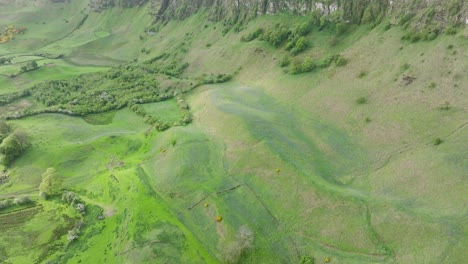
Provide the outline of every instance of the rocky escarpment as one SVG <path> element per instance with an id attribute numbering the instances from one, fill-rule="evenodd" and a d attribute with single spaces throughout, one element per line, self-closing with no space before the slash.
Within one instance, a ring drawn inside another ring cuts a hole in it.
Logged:
<path id="1" fill-rule="evenodd" d="M 468 3 L 464 0 L 355 0 L 351 1 L 345 0 L 90 0 L 89 7 L 96 12 L 112 7 L 118 7 L 125 8 L 145 5 L 153 16 L 155 21 L 166 21 L 176 19 L 184 19 L 202 10 L 209 14 L 209 19 L 215 21 L 224 21 L 226 25 L 231 26 L 244 23 L 260 15 L 271 15 L 285 12 L 302 15 L 312 15 L 345 22 L 358 24 L 367 23 L 379 23 L 383 18 L 390 17 L 393 23 L 403 25 L 413 31 L 424 31 L 428 34 L 433 33 L 437 34 L 449 27 L 454 27 L 465 25 L 468 18 Z"/>
<path id="2" fill-rule="evenodd" d="M 260 15 L 268 15 L 286 12 L 303 15 L 320 15 L 345 22 L 358 24 L 365 23 L 377 23 L 386 17 L 390 17 L 395 24 L 404 25 L 412 30 L 421 31 L 427 30 L 435 32 L 439 32 L 450 26 L 454 27 L 464 25 L 468 18 L 468 4 L 463 0 L 355 0 L 351 1 L 343 0 L 152 0 L 149 6 L 150 11 L 154 16 L 156 21 L 175 19 L 183 19 L 201 10 L 207 10 L 210 20 L 219 21 L 224 20 L 229 25 L 242 23 Z"/>
<path id="3" fill-rule="evenodd" d="M 90 0 L 89 5 L 90 9 L 94 11 L 99 12 L 105 9 L 113 7 L 129 8 L 130 7 L 140 6 L 149 1 L 147 0 Z"/>
<path id="4" fill-rule="evenodd" d="M 160 1 L 153 1 L 153 11 L 158 8 L 156 13 L 157 19 L 184 18 L 196 12 L 201 9 L 208 9 L 210 12 L 210 17 L 214 20 L 221 20 L 227 18 L 234 18 L 240 20 L 245 20 L 260 15 L 287 12 L 305 15 L 314 12 L 318 12 L 329 15 L 336 11 L 342 11 L 343 18 L 355 22 L 360 22 L 364 13 L 367 9 L 371 16 L 376 18 L 382 14 L 387 8 L 389 1 L 385 0 L 357 0 L 353 1 L 331 0 L 292 0 L 288 1 L 282 0 L 196 0 L 192 1 L 188 0 L 164 0 Z"/>

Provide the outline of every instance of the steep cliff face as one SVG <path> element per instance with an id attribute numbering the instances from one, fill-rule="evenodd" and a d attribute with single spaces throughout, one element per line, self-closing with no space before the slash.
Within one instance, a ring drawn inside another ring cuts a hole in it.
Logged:
<path id="1" fill-rule="evenodd" d="M 464 0 L 334 0 L 90 0 L 89 6 L 91 10 L 98 11 L 112 7 L 118 7 L 125 8 L 146 5 L 156 21 L 166 21 L 176 19 L 183 19 L 192 15 L 201 10 L 208 12 L 210 21 L 224 21 L 226 25 L 242 24 L 260 15 L 271 15 L 285 12 L 302 15 L 310 15 L 355 24 L 380 22 L 385 17 L 392 18 L 393 23 L 403 25 L 413 31 L 425 31 L 438 33 L 448 27 L 454 27 L 466 24 L 468 17 L 468 3 Z"/>
<path id="2" fill-rule="evenodd" d="M 94 11 L 98 12 L 111 7 L 118 7 L 125 8 L 137 6 L 140 6 L 149 1 L 147 0 L 90 0 L 89 5 L 90 9 Z M 53 1 L 55 0 L 50 0 Z"/>
<path id="3" fill-rule="evenodd" d="M 429 27 L 434 31 L 440 31 L 446 27 L 463 25 L 468 17 L 468 4 L 463 0 L 355 0 L 351 1 L 345 0 L 152 0 L 149 8 L 156 20 L 184 19 L 202 9 L 208 10 L 211 19 L 217 21 L 223 20 L 232 24 L 241 23 L 259 15 L 272 14 L 286 12 L 303 15 L 313 14 L 357 24 L 379 22 L 386 16 L 393 18 L 394 24 L 404 24 L 415 30 L 425 30 Z"/>
<path id="4" fill-rule="evenodd" d="M 209 9 L 212 20 L 221 20 L 225 18 L 237 17 L 240 19 L 246 19 L 260 15 L 287 12 L 304 15 L 314 12 L 319 12 L 328 15 L 336 11 L 344 10 L 343 15 L 345 19 L 355 22 L 360 22 L 363 14 L 367 8 L 370 13 L 371 11 L 373 16 L 377 16 L 386 10 L 388 4 L 388 0 L 357 0 L 353 1 L 333 0 L 292 0 L 288 1 L 284 0 L 197 0 L 193 1 L 189 0 L 164 0 L 160 1 L 153 1 L 153 8 L 161 7 L 156 12 L 158 19 L 183 18 L 187 17 L 201 9 Z"/>

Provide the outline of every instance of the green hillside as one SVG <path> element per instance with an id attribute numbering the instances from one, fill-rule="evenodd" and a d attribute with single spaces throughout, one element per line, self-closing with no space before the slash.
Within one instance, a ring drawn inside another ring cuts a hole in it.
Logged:
<path id="1" fill-rule="evenodd" d="M 18 1 L 0 1 L 0 30 L 10 25 L 26 29 L 0 45 L 0 235 L 0 263 L 394 263 L 463 263 L 468 257 L 466 176 L 468 172 L 467 132 L 468 32 L 463 20 L 467 10 L 462 0 L 424 5 L 416 1 L 388 5 L 386 1 L 361 1 L 353 7 L 331 0 L 337 11 L 320 13 L 315 7 L 325 1 L 293 1 L 289 7 L 279 0 L 261 8 L 260 1 L 245 1 L 257 7 L 257 14 L 244 6 L 236 8 L 224 1 L 211 5 L 207 2 L 135 1 Z"/>

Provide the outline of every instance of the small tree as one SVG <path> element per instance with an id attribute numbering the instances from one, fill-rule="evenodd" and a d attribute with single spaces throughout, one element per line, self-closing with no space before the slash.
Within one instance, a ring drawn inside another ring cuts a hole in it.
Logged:
<path id="1" fill-rule="evenodd" d="M 32 62 L 28 62 L 27 66 L 29 70 L 30 70 L 38 68 L 38 65 L 36 61 L 30 61 Z"/>
<path id="2" fill-rule="evenodd" d="M 54 168 L 48 168 L 42 175 L 42 181 L 39 187 L 40 195 L 41 197 L 45 198 L 59 194 L 61 192 L 63 181 L 61 177 L 57 175 L 57 174 Z"/>
<path id="3" fill-rule="evenodd" d="M 22 154 L 28 145 L 26 137 L 26 134 L 19 131 L 14 131 L 16 132 L 12 133 L 5 138 L 0 145 L 0 160 L 4 165 L 8 165 L 16 158 Z"/>
<path id="4" fill-rule="evenodd" d="M 252 230 L 248 226 L 244 225 L 239 228 L 239 229 L 236 235 L 236 239 L 232 243 L 228 244 L 224 251 L 224 258 L 227 263 L 239 263 L 243 255 L 247 254 L 251 250 L 254 248 L 254 240 L 255 236 Z"/>

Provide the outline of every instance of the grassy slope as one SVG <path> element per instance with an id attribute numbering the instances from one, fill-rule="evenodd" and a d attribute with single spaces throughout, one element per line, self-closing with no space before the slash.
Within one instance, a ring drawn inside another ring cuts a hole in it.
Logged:
<path id="1" fill-rule="evenodd" d="M 119 263 L 170 262 L 215 262 L 232 243 L 240 226 L 247 225 L 255 231 L 255 249 L 242 259 L 243 263 L 295 263 L 301 255 L 314 256 L 319 262 L 329 255 L 334 263 L 413 263 L 453 261 L 462 262 L 467 241 L 462 232 L 467 226 L 463 190 L 466 171 L 466 100 L 463 96 L 463 86 L 466 82 L 466 36 L 444 37 L 428 43 L 409 44 L 401 42 L 399 28 L 385 32 L 379 26 L 369 34 L 364 28 L 354 32 L 334 48 L 326 48 L 331 34 L 314 31 L 310 37 L 315 46 L 307 55 L 316 58 L 342 51 L 351 62 L 343 68 L 332 67 L 318 72 L 294 76 L 283 74 L 276 61 L 282 54 L 263 42 L 240 43 L 238 34 L 221 35 L 222 26 L 207 22 L 199 15 L 181 23 L 171 22 L 153 37 L 138 40 L 141 29 L 148 21 L 146 14 L 137 10 L 113 10 L 90 16 L 85 24 L 71 36 L 42 49 L 53 54 L 64 49 L 73 63 L 97 65 L 158 54 L 173 47 L 179 41 L 185 41 L 190 48 L 185 59 L 190 63 L 189 74 L 231 72 L 242 66 L 240 73 L 230 84 L 201 87 L 188 97 L 195 114 L 195 123 L 146 138 L 142 134 L 148 127 L 128 110 L 89 117 L 85 120 L 57 115 L 45 115 L 12 122 L 31 134 L 33 146 L 14 164 L 12 182 L 0 187 L 0 196 L 26 192 L 36 193 L 41 172 L 53 165 L 65 179 L 66 186 L 78 192 L 89 205 L 88 225 L 81 238 L 64 251 L 48 251 L 55 234 L 66 234 L 67 223 L 61 212 L 74 217 L 73 211 L 54 202 L 39 201 L 43 212 L 0 235 L 14 246 L 0 245 L 0 257 L 9 256 L 14 263 L 27 263 L 27 259 Z M 260 18 L 250 23 L 247 31 L 281 20 L 290 20 L 289 16 Z M 162 114 L 175 108 L 172 102 L 144 106 L 146 110 Z M 8 238 L 36 233 L 42 239 L 25 247 L 25 240 L 12 241 Z M 114 21 L 117 13 L 121 17 L 133 18 L 139 30 L 123 27 L 125 20 Z M 48 214 L 57 218 L 47 231 L 40 231 Z M 108 165 L 112 157 L 125 163 L 124 167 L 110 170 Z M 42 69 L 24 76 L 33 81 L 42 79 Z M 412 85 L 404 85 L 403 76 L 417 77 Z M 357 105 L 355 100 L 363 95 L 369 99 L 367 104 Z M 452 107 L 448 112 L 437 109 L 448 100 Z M 149 55 L 138 54 L 141 47 L 152 48 Z M 445 142 L 436 148 L 432 142 L 438 136 Z M 101 209 L 107 218 L 101 222 L 95 220 Z M 215 222 L 216 215 L 223 215 L 223 222 Z M 401 66 L 406 63 L 411 67 L 402 73 Z M 55 77 L 68 76 L 65 72 L 56 72 Z M 25 258 L 23 248 L 28 248 L 29 255 Z M 364 70 L 367 76 L 357 78 Z"/>
<path id="2" fill-rule="evenodd" d="M 280 222 L 292 224 L 291 237 L 317 238 L 314 247 L 304 246 L 302 253 L 338 247 L 337 253 L 345 263 L 363 256 L 355 253 L 363 253 L 375 261 L 385 259 L 400 262 L 422 262 L 432 259 L 464 259 L 464 253 L 455 249 L 467 244 L 462 233 L 455 232 L 466 227 L 464 204 L 467 200 L 463 197 L 466 151 L 466 132 L 466 100 L 463 95 L 464 71 L 466 67 L 466 42 L 464 36 L 440 38 L 430 43 L 407 44 L 399 41 L 400 32 L 397 28 L 385 33 L 380 27 L 343 52 L 351 63 L 342 68 L 330 68 L 321 72 L 297 76 L 282 75 L 277 67 L 272 67 L 276 55 L 262 43 L 237 44 L 234 36 L 200 52 L 203 42 L 190 54 L 188 60 L 214 71 L 248 60 L 248 64 L 232 84 L 193 95 L 192 100 L 197 110 L 198 123 L 210 134 L 224 142 L 227 154 L 233 164 L 229 174 L 254 175 L 259 178 L 254 189 L 259 189 L 270 210 L 285 218 Z M 401 79 L 407 75 L 416 77 L 418 81 L 406 87 Z M 370 98 L 367 105 L 356 105 L 355 100 L 362 96 Z M 446 140 L 445 144 L 437 147 L 432 144 L 437 136 Z M 254 46 L 245 48 L 242 58 L 236 51 L 239 45 Z M 452 108 L 448 111 L 438 110 L 448 100 Z M 400 66 L 410 63 L 409 72 L 401 72 Z M 282 167 L 281 177 L 275 176 L 275 167 Z M 246 182 L 245 176 L 236 176 L 236 182 Z M 361 71 L 367 71 L 367 76 L 362 79 L 357 78 Z M 371 118 L 370 124 L 365 121 L 366 117 Z M 325 254 L 319 251 L 313 255 Z M 281 201 L 281 205 L 272 202 Z M 451 44 L 453 49 L 446 48 Z"/>

